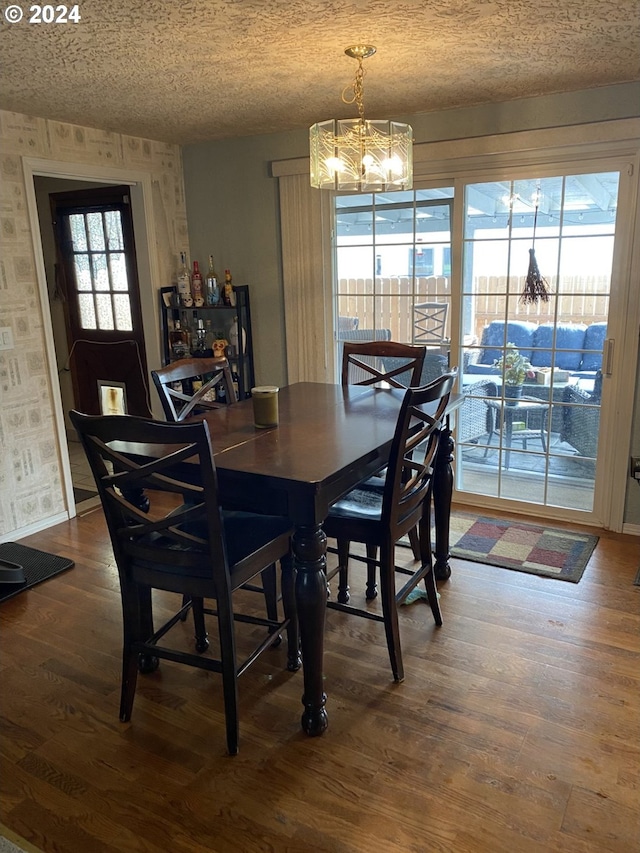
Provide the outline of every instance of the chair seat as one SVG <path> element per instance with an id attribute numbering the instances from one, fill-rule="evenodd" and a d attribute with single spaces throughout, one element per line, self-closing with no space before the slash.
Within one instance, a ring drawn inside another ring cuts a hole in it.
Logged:
<path id="1" fill-rule="evenodd" d="M 292 531 L 290 522 L 286 517 L 262 515 L 239 511 L 221 511 L 228 562 L 232 583 L 237 584 L 243 561 L 251 557 L 280 537 L 290 535 Z M 211 578 L 211 563 L 205 558 L 202 562 L 195 560 L 189 563 L 188 571 L 183 567 L 177 572 L 175 563 L 143 560 L 138 558 L 133 565 L 143 568 L 162 572 L 168 575 L 177 574 L 184 580 L 188 577 L 207 579 Z M 197 554 L 201 550 L 195 544 L 193 550 L 187 549 L 159 533 L 150 533 L 146 540 L 141 540 L 140 545 L 152 545 L 167 552 Z M 181 524 L 180 528 L 199 538 L 206 538 L 206 525 L 202 522 L 195 521 L 190 524 Z M 175 512 L 185 508 L 185 504 Z"/>
<path id="2" fill-rule="evenodd" d="M 379 488 L 372 485 L 371 489 L 366 487 L 354 489 L 343 498 L 331 507 L 328 518 L 325 524 L 325 529 L 331 525 L 332 520 L 337 520 L 344 518 L 350 521 L 357 519 L 379 523 L 381 519 L 382 503 L 384 488 L 384 480 Z"/>

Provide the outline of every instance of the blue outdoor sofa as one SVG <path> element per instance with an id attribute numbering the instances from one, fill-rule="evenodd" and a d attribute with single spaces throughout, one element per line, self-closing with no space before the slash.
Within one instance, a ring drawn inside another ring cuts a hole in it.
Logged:
<path id="1" fill-rule="evenodd" d="M 499 375 L 500 371 L 494 362 L 502 357 L 502 348 L 508 343 L 513 343 L 524 357 L 528 358 L 534 368 L 552 367 L 569 372 L 570 377 L 594 381 L 602 366 L 602 355 L 606 331 L 606 323 L 580 324 L 539 324 L 523 321 L 492 321 L 483 330 L 479 348 L 464 368 L 465 374 Z M 555 344 L 555 361 L 552 365 L 552 348 Z"/>

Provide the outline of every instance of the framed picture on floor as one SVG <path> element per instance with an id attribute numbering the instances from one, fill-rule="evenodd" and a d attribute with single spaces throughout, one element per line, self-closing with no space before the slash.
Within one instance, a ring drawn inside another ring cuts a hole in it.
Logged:
<path id="1" fill-rule="evenodd" d="M 124 383 L 106 380 L 98 380 L 98 390 L 101 415 L 122 415 L 127 414 L 126 395 L 126 387 Z"/>

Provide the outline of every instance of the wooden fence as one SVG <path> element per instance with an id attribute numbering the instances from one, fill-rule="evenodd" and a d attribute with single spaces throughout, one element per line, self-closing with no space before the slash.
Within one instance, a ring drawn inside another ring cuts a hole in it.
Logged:
<path id="1" fill-rule="evenodd" d="M 608 313 L 610 281 L 609 277 L 563 277 L 560 291 L 556 291 L 555 282 L 551 282 L 551 300 L 533 305 L 525 305 L 518 300 L 525 283 L 525 278 L 479 277 L 474 281 L 472 294 L 464 294 L 463 301 L 470 300 L 470 313 L 465 312 L 465 333 L 479 341 L 484 327 L 495 319 L 524 320 L 538 323 L 553 322 L 556 318 L 564 323 L 588 324 L 596 322 L 606 322 Z M 392 340 L 411 341 L 413 329 L 413 304 L 420 302 L 450 302 L 451 296 L 450 280 L 446 277 L 419 277 L 415 279 L 407 277 L 380 277 L 372 278 L 339 279 L 338 316 L 358 318 L 358 329 L 390 328 Z M 450 335 L 450 315 L 447 322 L 447 335 Z"/>

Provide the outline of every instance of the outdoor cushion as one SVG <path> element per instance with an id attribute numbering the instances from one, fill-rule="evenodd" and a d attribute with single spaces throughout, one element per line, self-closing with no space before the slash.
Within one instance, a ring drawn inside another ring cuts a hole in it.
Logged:
<path id="1" fill-rule="evenodd" d="M 587 327 L 585 334 L 583 346 L 583 350 L 592 350 L 592 352 L 584 352 L 580 366 L 580 371 L 597 371 L 601 369 L 602 365 L 602 354 L 606 333 L 607 323 L 596 323 Z"/>
<path id="2" fill-rule="evenodd" d="M 577 370 L 581 367 L 582 353 L 587 326 L 579 324 L 559 324 L 556 326 L 555 343 L 556 349 L 554 366 L 559 369 L 572 371 Z M 530 364 L 535 367 L 551 367 L 551 352 L 554 342 L 554 324 L 546 323 L 537 327 L 533 336 L 533 352 Z"/>
<path id="3" fill-rule="evenodd" d="M 506 322 L 506 336 L 505 332 L 505 323 L 501 321 L 492 321 L 483 331 L 481 342 L 483 349 L 478 360 L 478 364 L 489 365 L 493 366 L 494 362 L 502 357 L 502 347 L 509 343 L 513 343 L 524 357 L 530 359 L 532 355 L 532 348 L 534 332 L 538 328 L 535 323 L 527 322 Z"/>

